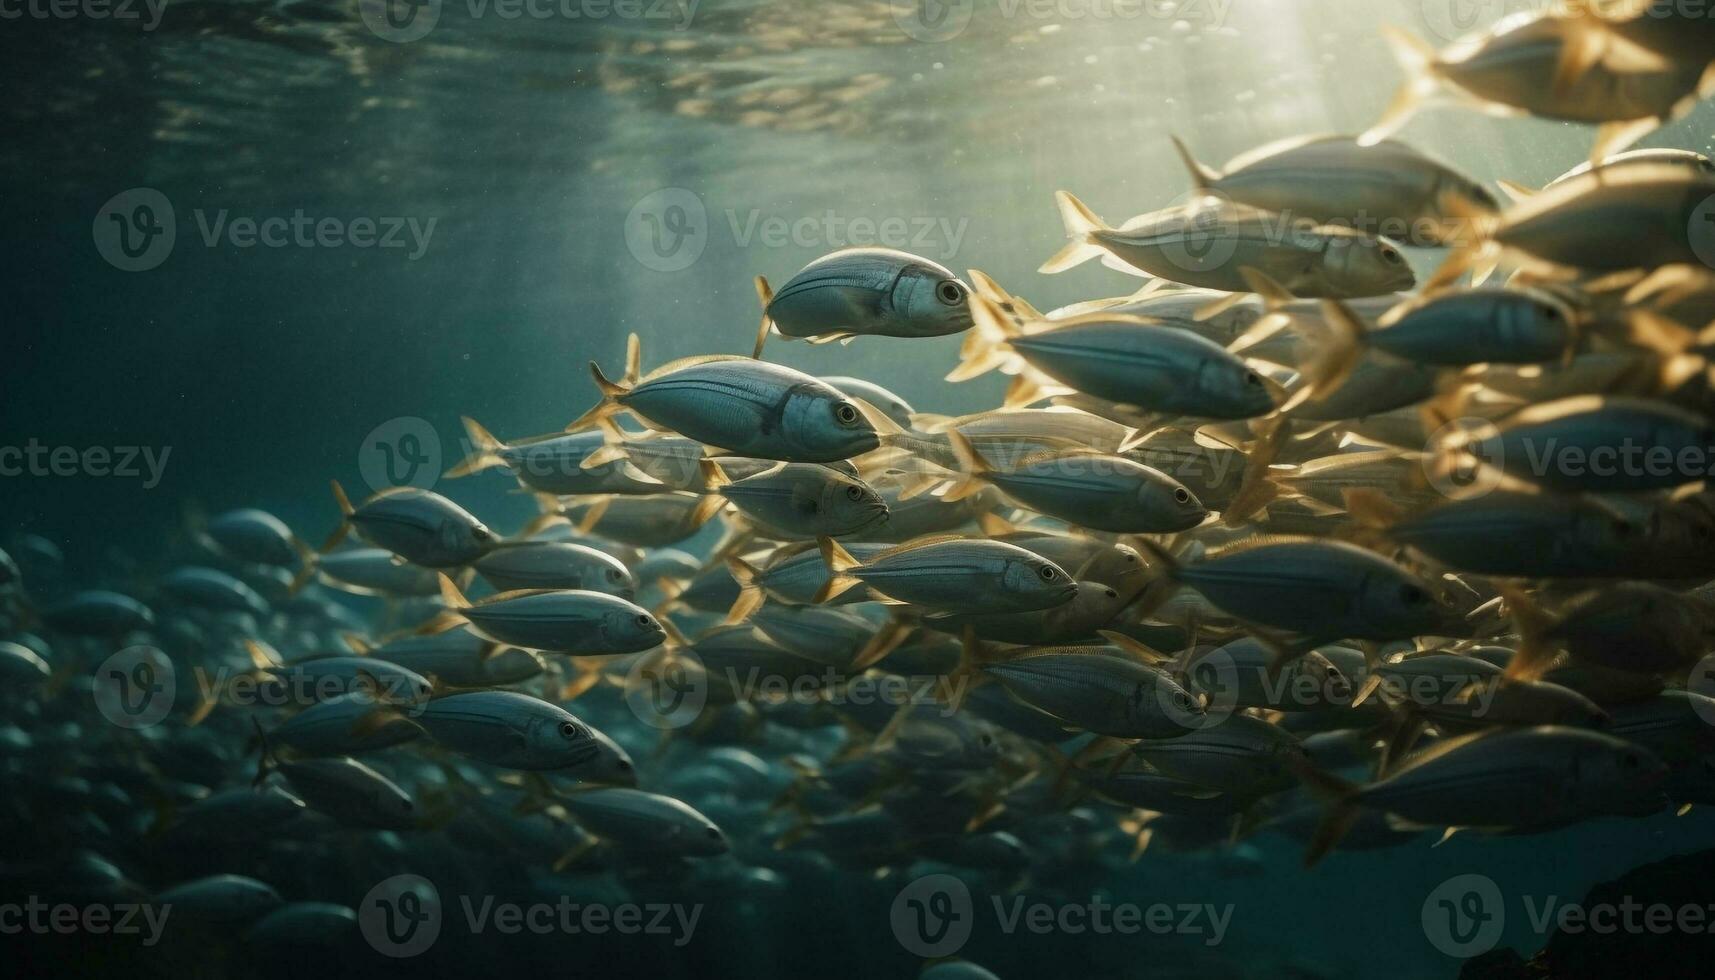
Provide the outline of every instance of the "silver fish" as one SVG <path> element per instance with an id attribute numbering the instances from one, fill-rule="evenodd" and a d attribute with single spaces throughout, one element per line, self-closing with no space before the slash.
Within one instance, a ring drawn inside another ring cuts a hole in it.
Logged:
<path id="1" fill-rule="evenodd" d="M 579 432 L 623 410 L 637 414 L 651 424 L 738 455 L 795 462 L 835 462 L 876 449 L 879 441 L 875 428 L 856 403 L 827 383 L 792 369 L 751 358 L 727 356 L 696 357 L 672 362 L 635 381 L 636 346 L 633 342 L 625 382 L 610 382 L 592 362 L 591 368 L 604 401 L 567 428 Z"/>
<path id="2" fill-rule="evenodd" d="M 577 655 L 620 654 L 652 649 L 665 641 L 668 635 L 655 617 L 627 600 L 609 594 L 578 590 L 527 591 L 503 593 L 473 603 L 463 597 L 450 580 L 442 577 L 443 598 L 449 610 L 433 624 L 434 629 L 468 622 L 474 631 L 497 642 L 544 652 Z"/>
<path id="3" fill-rule="evenodd" d="M 452 750 L 498 767 L 528 771 L 551 771 L 576 776 L 602 765 L 605 750 L 592 729 L 560 707 L 522 694 L 497 690 L 450 695 L 429 702 L 416 719 L 433 738 Z"/>
<path id="4" fill-rule="evenodd" d="M 1408 244 L 1434 246 L 1457 234 L 1457 220 L 1471 213 L 1498 210 L 1498 202 L 1486 188 L 1442 163 L 1405 144 L 1390 139 L 1366 145 L 1353 136 L 1325 135 L 1289 139 L 1261 147 L 1230 161 L 1220 172 L 1201 165 L 1177 137 L 1174 142 L 1199 191 L 1216 194 L 1257 208 L 1304 217 L 1319 224 L 1341 224 L 1362 228 Z"/>
<path id="5" fill-rule="evenodd" d="M 632 597 L 635 585 L 630 572 L 620 561 L 595 549 L 568 542 L 533 542 L 528 545 L 496 551 L 477 561 L 474 566 L 480 576 L 498 591 L 536 589 L 584 590 L 608 593 L 628 599 Z"/>
<path id="6" fill-rule="evenodd" d="M 1387 240 L 1350 227 L 1317 224 L 1295 215 L 1274 213 L 1206 194 L 1184 205 L 1136 217 L 1117 228 L 1111 227 L 1068 191 L 1058 191 L 1056 198 L 1069 243 L 1038 270 L 1052 275 L 1105 255 L 1141 273 L 1192 286 L 1238 293 L 1258 292 L 1257 276 L 1271 280 L 1293 296 L 1308 298 L 1346 298 L 1372 296 L 1411 289 L 1417 279 L 1399 248 Z"/>
<path id="7" fill-rule="evenodd" d="M 717 478 L 715 490 L 745 515 L 769 530 L 778 531 L 791 538 L 840 537 L 859 533 L 883 521 L 888 513 L 884 500 L 868 483 L 830 467 L 806 463 L 779 463 L 759 473 L 728 482 L 724 472 Z"/>
<path id="8" fill-rule="evenodd" d="M 761 276 L 756 285 L 764 310 L 754 353 L 759 356 L 770 329 L 783 336 L 822 342 L 859 336 L 934 337 L 962 332 L 971 325 L 965 302 L 970 290 L 953 272 L 930 260 L 887 248 L 852 248 L 835 251 L 812 262 L 775 292 Z"/>
<path id="9" fill-rule="evenodd" d="M 1033 553 L 1001 542 L 948 537 L 904 544 L 861 561 L 829 538 L 822 539 L 822 556 L 833 576 L 817 598 L 823 602 L 862 584 L 896 602 L 917 605 L 941 613 L 1015 612 L 1051 608 L 1071 601 L 1079 588 L 1063 569 Z"/>

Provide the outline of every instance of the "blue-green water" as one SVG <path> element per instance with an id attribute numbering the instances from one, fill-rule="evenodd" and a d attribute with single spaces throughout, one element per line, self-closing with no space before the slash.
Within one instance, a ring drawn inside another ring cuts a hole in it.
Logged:
<path id="1" fill-rule="evenodd" d="M 368 28 L 352 3 L 168 2 L 153 30 L 128 20 L 24 16 L 1 23 L 5 278 L 0 445 L 41 450 L 34 464 L 0 478 L 0 533 L 41 535 L 65 549 L 68 582 L 125 588 L 184 544 L 185 512 L 265 507 L 314 543 L 339 520 L 328 480 L 365 493 L 378 473 L 436 472 L 464 455 L 463 414 L 506 438 L 555 431 L 596 401 L 587 361 L 618 370 L 628 332 L 640 335 L 645 368 L 685 355 L 748 352 L 758 317 L 752 276 L 780 283 L 821 253 L 875 235 L 958 270 L 980 268 L 1042 308 L 1135 290 L 1137 281 L 1095 264 L 1052 279 L 1034 271 L 1063 241 L 1051 194 L 1070 188 L 1110 219 L 1165 206 L 1189 186 L 1167 138 L 1179 134 L 1210 164 L 1283 136 L 1365 128 L 1387 103 L 1399 74 L 1376 29 L 1386 23 L 1427 35 L 1438 16 L 1417 0 L 1243 0 L 1110 17 L 1073 3 L 1042 17 L 980 1 L 969 28 L 943 43 L 910 37 L 883 0 L 710 0 L 660 16 L 518 16 L 447 1 L 427 37 L 396 43 Z M 1472 871 L 1493 877 L 1510 901 L 1503 945 L 1538 949 L 1522 897 L 1572 899 L 1632 866 L 1707 846 L 1715 826 L 1703 810 L 1519 838 L 1456 837 L 1299 867 L 1299 846 L 1271 836 L 1188 856 L 1162 853 L 1032 877 L 1023 895 L 1231 906 L 1231 925 L 1218 945 L 1183 936 L 1006 933 L 984 915 L 961 955 L 1006 976 L 1215 976 L 1453 977 L 1459 966 L 1425 935 L 1424 900 L 1444 879 Z M 814 867 L 754 896 L 729 879 L 659 887 L 709 903 L 705 924 L 688 946 L 452 940 L 407 966 L 415 972 L 519 967 L 611 976 L 909 976 L 921 961 L 897 943 L 888 916 L 902 879 Z M 1541 185 L 1583 159 L 1588 129 L 1436 109 L 1404 134 L 1475 177 Z M 768 357 L 817 375 L 858 375 L 888 385 L 923 411 L 956 415 L 996 404 L 1001 380 L 946 385 L 961 340 L 808 345 L 773 339 Z M 168 202 L 174 243 L 126 272 L 110 256 L 143 188 Z M 506 532 L 535 515 L 535 503 L 492 474 L 436 487 Z M 1710 150 L 1709 109 L 1650 135 L 1643 145 Z M 353 881 L 292 881 L 293 897 L 356 903 L 365 889 Z M 89 448 L 137 454 L 137 474 L 92 475 Z M 249 241 L 245 221 L 276 223 L 278 246 Z M 976 890 L 979 909 L 1013 882 L 990 876 Z M 344 838 L 336 846 L 371 861 L 375 845 Z M 649 734 L 630 734 L 633 755 L 651 751 Z M 54 449 L 80 454 L 60 476 Z M 113 962 L 150 962 L 129 948 Z"/>

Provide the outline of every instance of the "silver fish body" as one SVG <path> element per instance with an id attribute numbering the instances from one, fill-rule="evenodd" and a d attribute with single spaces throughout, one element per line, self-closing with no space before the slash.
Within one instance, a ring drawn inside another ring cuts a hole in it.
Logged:
<path id="1" fill-rule="evenodd" d="M 589 547 L 567 542 L 534 542 L 527 545 L 497 550 L 474 563 L 477 573 L 498 591 L 537 589 L 582 590 L 602 592 L 630 599 L 636 585 L 624 564 L 611 556 Z"/>
<path id="2" fill-rule="evenodd" d="M 836 251 L 809 264 L 775 292 L 765 312 L 781 335 L 798 339 L 845 335 L 904 337 L 934 337 L 962 332 L 972 324 L 965 302 L 970 290 L 955 274 L 931 260 L 886 248 L 853 248 Z"/>
<path id="3" fill-rule="evenodd" d="M 875 431 L 854 402 L 827 383 L 789 368 L 747 357 L 699 359 L 682 367 L 668 366 L 617 398 L 620 404 L 651 421 L 697 441 L 745 456 L 799 462 L 835 462 L 870 451 L 880 445 Z"/>
<path id="4" fill-rule="evenodd" d="M 1073 648 L 1027 652 L 1024 656 L 984 665 L 983 672 L 1000 680 L 1012 693 L 1028 703 L 1077 727 L 1116 738 L 1172 738 L 1196 729 L 1204 716 L 1200 705 L 1168 673 L 1105 650 L 1090 651 Z"/>
<path id="5" fill-rule="evenodd" d="M 580 590 L 506 593 L 458 610 L 481 635 L 526 649 L 565 654 L 612 654 L 638 652 L 658 646 L 667 638 L 662 626 L 651 614 L 619 596 Z"/>

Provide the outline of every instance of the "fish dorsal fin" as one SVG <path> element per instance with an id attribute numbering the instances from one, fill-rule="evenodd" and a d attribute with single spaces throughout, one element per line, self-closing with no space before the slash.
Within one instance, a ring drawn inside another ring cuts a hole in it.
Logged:
<path id="1" fill-rule="evenodd" d="M 478 608 L 497 603 L 524 598 L 566 591 L 553 589 L 523 589 L 499 593 L 482 598 L 469 603 L 469 608 Z"/>
<path id="2" fill-rule="evenodd" d="M 1094 459 L 1109 460 L 1118 463 L 1134 462 L 1125 457 L 1093 449 L 1066 441 L 1068 445 L 1063 448 L 1051 448 L 1029 454 L 1012 462 L 1008 469 L 1014 473 L 1028 467 L 1058 461 L 1076 459 Z M 1058 442 L 1063 440 L 1052 440 Z"/>
<path id="3" fill-rule="evenodd" d="M 1408 454 L 1402 450 L 1389 448 L 1331 455 L 1308 461 L 1300 465 L 1294 470 L 1281 474 L 1280 478 L 1288 479 L 1368 465 L 1393 460 L 1405 460 Z"/>
<path id="4" fill-rule="evenodd" d="M 955 541 L 969 540 L 968 536 L 960 533 L 940 533 L 918 537 L 877 553 L 870 557 L 865 564 L 872 565 L 893 557 L 923 548 Z"/>
<path id="5" fill-rule="evenodd" d="M 1328 539 L 1302 535 L 1282 534 L 1260 534 L 1239 541 L 1207 549 L 1200 560 L 1206 562 L 1239 554 L 1262 547 L 1289 544 L 1325 544 L 1331 546 L 1336 546 L 1342 543 Z"/>
<path id="6" fill-rule="evenodd" d="M 1316 143 L 1346 140 L 1356 143 L 1355 138 L 1341 136 L 1337 134 L 1317 134 L 1285 138 L 1265 144 L 1240 154 L 1228 161 L 1223 168 L 1223 173 L 1229 175 L 1249 168 L 1263 161 Z"/>
<path id="7" fill-rule="evenodd" d="M 1424 750 L 1407 756 L 1389 771 L 1389 778 L 1422 766 L 1468 746 L 1500 730 L 1492 729 L 1444 739 Z"/>
<path id="8" fill-rule="evenodd" d="M 1144 327 L 1172 327 L 1169 322 L 1159 318 L 1142 316 L 1134 314 L 1090 313 L 1051 321 L 1042 321 L 1048 326 L 1044 332 L 1063 330 L 1067 328 L 1095 324 L 1126 324 Z"/>
<path id="9" fill-rule="evenodd" d="M 673 373 L 709 363 L 728 361 L 751 362 L 756 359 L 747 356 L 713 354 L 682 358 L 664 364 L 651 371 L 639 380 L 639 385 Z"/>

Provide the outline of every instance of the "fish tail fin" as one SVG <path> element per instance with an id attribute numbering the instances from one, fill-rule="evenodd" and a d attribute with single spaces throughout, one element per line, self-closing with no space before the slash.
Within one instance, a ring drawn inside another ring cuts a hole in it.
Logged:
<path id="1" fill-rule="evenodd" d="M 1198 161 L 1183 140 L 1173 134 L 1170 138 L 1178 155 L 1184 164 L 1197 191 L 1209 192 L 1222 175 Z"/>
<path id="2" fill-rule="evenodd" d="M 1507 197 L 1514 203 L 1526 201 L 1540 192 L 1518 183 L 1504 179 L 1497 179 L 1496 184 L 1503 193 Z"/>
<path id="3" fill-rule="evenodd" d="M 773 326 L 773 321 L 768 311 L 774 296 L 773 290 L 765 276 L 757 275 L 754 281 L 755 288 L 762 311 L 752 355 L 753 359 L 760 359 L 767 339 Z"/>
<path id="4" fill-rule="evenodd" d="M 579 432 L 595 427 L 601 422 L 610 418 L 622 409 L 618 399 L 630 392 L 630 388 L 624 381 L 615 382 L 607 378 L 597 363 L 591 360 L 589 366 L 592 377 L 602 396 L 602 401 L 565 427 L 567 432 Z M 631 370 L 631 358 L 628 353 L 627 376 Z M 631 337 L 635 340 L 635 334 Z"/>
<path id="5" fill-rule="evenodd" d="M 1350 516 L 1361 526 L 1377 530 L 1385 530 L 1398 522 L 1404 515 L 1403 509 L 1379 489 L 1368 487 L 1347 487 L 1342 490 L 1344 506 Z"/>
<path id="6" fill-rule="evenodd" d="M 955 712 L 960 709 L 971 687 L 985 679 L 981 668 L 990 657 L 976 633 L 974 625 L 966 624 L 961 635 L 961 648 L 959 661 L 954 671 L 943 679 L 943 690 L 949 710 Z"/>
<path id="7" fill-rule="evenodd" d="M 1507 680 L 1533 680 L 1539 678 L 1550 666 L 1557 652 L 1554 644 L 1545 637 L 1552 624 L 1550 617 L 1538 604 L 1519 589 L 1507 584 L 1497 588 L 1520 635 L 1519 645 L 1502 676 Z"/>
<path id="8" fill-rule="evenodd" d="M 599 419 L 594 425 L 603 435 L 603 445 L 587 455 L 581 460 L 579 466 L 581 470 L 591 470 L 630 458 L 629 453 L 624 443 L 625 435 L 614 422 L 612 417 Z"/>
<path id="9" fill-rule="evenodd" d="M 718 515 L 726 504 L 725 498 L 718 495 L 708 495 L 703 498 L 688 516 L 687 521 L 690 528 L 700 528 Z"/>
<path id="10" fill-rule="evenodd" d="M 817 604 L 826 603 L 860 584 L 860 580 L 849 572 L 860 567 L 861 563 L 842 546 L 831 538 L 823 536 L 817 540 L 823 560 L 829 571 L 829 578 L 812 601 Z"/>
<path id="11" fill-rule="evenodd" d="M 504 460 L 497 454 L 507 447 L 474 419 L 467 416 L 460 419 L 474 450 L 462 461 L 447 470 L 443 476 L 450 479 L 473 474 L 497 466 L 504 465 Z"/>
<path id="12" fill-rule="evenodd" d="M 1306 402 L 1323 400 L 1342 386 L 1361 362 L 1368 347 L 1367 330 L 1363 322 L 1349 306 L 1338 300 L 1324 300 L 1322 304 L 1323 318 L 1332 329 L 1322 348 L 1304 368 L 1305 384 L 1280 408 L 1283 414 Z"/>
<path id="13" fill-rule="evenodd" d="M 341 514 L 340 524 L 334 529 L 320 547 L 319 552 L 324 553 L 329 552 L 343 542 L 351 529 L 351 519 L 356 512 L 341 484 L 336 480 L 330 480 L 332 492 Z"/>
<path id="14" fill-rule="evenodd" d="M 983 486 L 983 477 L 993 472 L 992 467 L 963 433 L 954 428 L 949 428 L 946 433 L 962 479 L 943 495 L 944 501 L 953 502 L 964 499 L 980 491 Z"/>
<path id="15" fill-rule="evenodd" d="M 628 334 L 625 372 L 623 376 L 622 382 L 628 389 L 638 384 L 642 376 L 641 361 L 641 342 L 638 334 L 634 332 Z"/>
<path id="16" fill-rule="evenodd" d="M 1401 129 L 1440 87 L 1433 69 L 1439 54 L 1424 41 L 1396 27 L 1383 24 L 1381 32 L 1396 60 L 1407 77 L 1377 123 L 1359 138 L 1360 145 L 1371 146 L 1386 140 Z"/>
<path id="17" fill-rule="evenodd" d="M 1102 255 L 1105 250 L 1093 240 L 1093 236 L 1107 229 L 1107 225 L 1075 196 L 1065 191 L 1056 191 L 1056 201 L 1069 243 L 1040 266 L 1038 272 L 1045 274 L 1054 274 L 1071 269 Z"/>
<path id="18" fill-rule="evenodd" d="M 910 622 L 895 618 L 891 620 L 874 634 L 854 659 L 850 670 L 855 674 L 883 660 L 909 638 L 915 628 Z"/>
<path id="19" fill-rule="evenodd" d="M 1041 320 L 1043 316 L 1034 306 L 1027 301 L 1010 293 L 984 272 L 973 268 L 967 271 L 977 294 L 988 300 L 1021 321 Z"/>
<path id="20" fill-rule="evenodd" d="M 726 562 L 730 572 L 740 586 L 740 594 L 725 619 L 725 625 L 735 625 L 743 622 L 766 602 L 767 594 L 758 581 L 761 573 L 756 567 L 740 557 L 734 556 L 728 558 Z"/>
<path id="21" fill-rule="evenodd" d="M 1362 812 L 1358 799 L 1360 787 L 1336 776 L 1318 769 L 1305 760 L 1289 757 L 1289 763 L 1309 793 L 1328 804 L 1328 811 L 1312 837 L 1305 855 L 1305 866 L 1313 866 L 1334 849 L 1350 830 Z"/>
<path id="22" fill-rule="evenodd" d="M 462 593 L 457 584 L 446 574 L 437 575 L 440 597 L 445 604 L 452 609 L 458 609 L 469 608 L 471 604 Z"/>
<path id="23" fill-rule="evenodd" d="M 1277 416 L 1246 459 L 1245 470 L 1239 487 L 1222 515 L 1222 522 L 1230 527 L 1249 519 L 1283 494 L 1282 486 L 1270 476 L 1270 469 L 1291 431 L 1290 420 Z"/>
<path id="24" fill-rule="evenodd" d="M 294 577 L 288 588 L 288 595 L 296 597 L 303 589 L 317 574 L 319 563 L 319 555 L 313 551 L 309 551 L 306 545 L 306 554 L 302 556 L 301 567 Z"/>
<path id="25" fill-rule="evenodd" d="M 961 364 L 946 376 L 947 381 L 957 383 L 983 375 L 1005 364 L 1011 352 L 1008 344 L 1011 339 L 1019 334 L 1019 326 L 996 301 L 979 294 L 973 294 L 968 301 L 974 328 L 965 338 L 960 354 Z"/>

